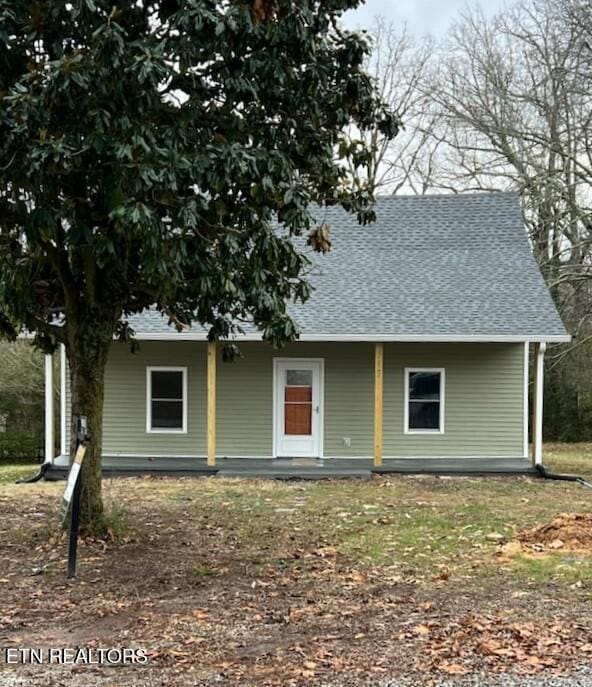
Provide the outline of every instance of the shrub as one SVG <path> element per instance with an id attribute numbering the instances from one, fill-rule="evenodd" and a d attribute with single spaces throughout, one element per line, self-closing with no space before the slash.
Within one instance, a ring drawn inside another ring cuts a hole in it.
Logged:
<path id="1" fill-rule="evenodd" d="M 10 431 L 6 432 L 0 432 L 0 460 L 4 461 L 17 459 L 22 460 L 38 461 L 41 455 L 42 439 L 41 435 L 37 432 L 17 431 Z"/>

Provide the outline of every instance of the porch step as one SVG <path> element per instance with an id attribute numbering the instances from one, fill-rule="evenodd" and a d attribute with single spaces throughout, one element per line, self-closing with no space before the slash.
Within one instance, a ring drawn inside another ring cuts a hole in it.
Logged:
<path id="1" fill-rule="evenodd" d="M 324 467 L 295 469 L 276 467 L 267 468 L 247 469 L 230 468 L 226 469 L 222 468 L 217 472 L 216 477 L 264 478 L 287 480 L 308 480 L 349 478 L 370 479 L 372 472 L 367 469 L 333 469 Z"/>

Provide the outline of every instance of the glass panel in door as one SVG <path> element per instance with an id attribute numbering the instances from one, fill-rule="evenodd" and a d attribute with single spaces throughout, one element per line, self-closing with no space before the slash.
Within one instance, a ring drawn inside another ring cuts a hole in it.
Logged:
<path id="1" fill-rule="evenodd" d="M 285 377 L 284 398 L 284 435 L 289 436 L 312 436 L 313 388 L 313 370 L 287 369 Z"/>

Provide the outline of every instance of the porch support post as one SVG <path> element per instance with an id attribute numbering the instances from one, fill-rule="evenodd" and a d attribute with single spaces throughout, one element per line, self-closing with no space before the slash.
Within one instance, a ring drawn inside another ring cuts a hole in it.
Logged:
<path id="1" fill-rule="evenodd" d="M 46 354 L 44 363 L 45 367 L 45 449 L 45 462 L 53 462 L 54 458 L 54 401 L 53 378 L 53 356 L 50 354 Z"/>
<path id="2" fill-rule="evenodd" d="M 375 343 L 374 373 L 374 466 L 377 467 L 381 466 L 383 462 L 383 375 L 384 347 L 383 343 Z"/>
<path id="3" fill-rule="evenodd" d="M 533 440 L 533 462 L 535 466 L 543 464 L 543 391 L 544 369 L 544 358 L 546 347 L 546 342 L 535 343 L 534 352 L 534 361 L 535 365 L 534 376 L 533 401 L 533 420 L 532 424 Z"/>
<path id="4" fill-rule="evenodd" d="M 65 345 L 61 343 L 60 348 L 60 453 L 63 457 L 69 454 L 69 452 L 66 437 L 67 430 L 66 415 L 66 354 Z"/>
<path id="5" fill-rule="evenodd" d="M 217 349 L 216 342 L 208 342 L 207 347 L 207 462 L 208 466 L 215 466 L 216 462 L 216 377 Z"/>

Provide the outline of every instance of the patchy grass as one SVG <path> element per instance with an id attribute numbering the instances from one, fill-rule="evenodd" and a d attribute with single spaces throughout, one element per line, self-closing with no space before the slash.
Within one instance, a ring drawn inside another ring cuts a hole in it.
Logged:
<path id="1" fill-rule="evenodd" d="M 545 522 L 561 511 L 590 510 L 592 495 L 578 485 L 525 478 L 443 478 L 420 476 L 402 476 L 364 482 L 345 480 L 293 483 L 261 480 L 217 479 L 201 480 L 199 492 L 193 493 L 191 479 L 173 481 L 153 480 L 143 483 L 163 511 L 174 517 L 181 509 L 202 520 L 209 527 L 223 530 L 233 537 L 235 548 L 240 549 L 243 557 L 258 560 L 263 550 L 266 562 L 277 563 L 285 559 L 288 548 L 304 549 L 317 542 L 319 555 L 340 555 L 355 565 L 382 566 L 411 575 L 469 575 L 476 579 L 500 568 L 495 557 L 500 545 L 513 539 L 520 530 Z M 559 553 L 546 560 L 518 562 L 506 571 L 520 579 L 539 581 L 546 573 L 550 579 L 570 583 L 577 579 L 592 588 L 592 567 L 575 562 L 573 576 Z M 309 556 L 300 563 L 305 566 L 316 559 Z"/>
<path id="2" fill-rule="evenodd" d="M 261 480 L 136 477 L 105 480 L 104 493 L 112 536 L 103 541 L 81 541 L 78 581 L 65 582 L 66 538 L 48 535 L 56 519 L 64 484 L 12 485 L 14 473 L 0 466 L 0 556 L 5 563 L 0 574 L 0 634 L 9 645 L 58 646 L 96 642 L 99 647 L 139 645 L 151 653 L 151 677 L 171 686 L 191 682 L 206 686 L 222 683 L 258 685 L 367 684 L 403 674 L 415 676 L 417 685 L 427 683 L 436 675 L 484 671 L 573 671 L 592 644 L 589 604 L 592 593 L 592 552 L 549 551 L 501 556 L 503 544 L 514 541 L 520 531 L 549 521 L 560 512 L 591 512 L 592 492 L 576 484 L 531 478 L 396 476 L 360 481 L 279 482 Z M 548 450 L 554 469 L 571 470 L 586 463 L 586 449 L 553 447 Z M 43 684 L 56 685 L 67 680 L 66 673 L 53 666 L 42 675 Z M 118 669 L 119 683 L 134 684 L 136 673 L 125 667 Z"/>
<path id="3" fill-rule="evenodd" d="M 33 475 L 39 470 L 39 464 L 16 463 L 18 464 L 4 463 L 0 462 L 0 484 L 14 483 L 16 480 Z"/>
<path id="4" fill-rule="evenodd" d="M 552 582 L 583 588 L 592 595 L 592 555 L 570 552 L 548 552 L 543 555 L 537 556 L 518 554 L 512 562 L 512 569 L 515 573 L 540 584 Z"/>
<path id="5" fill-rule="evenodd" d="M 592 480 L 592 443 L 579 443 L 577 444 L 546 444 L 544 448 L 544 462 L 552 471 L 577 474 Z"/>
<path id="6" fill-rule="evenodd" d="M 113 540 L 128 541 L 135 540 L 141 537 L 141 532 L 146 532 L 144 525 L 136 520 L 128 508 L 116 502 L 110 502 L 107 506 L 103 520 L 103 535 Z"/>

